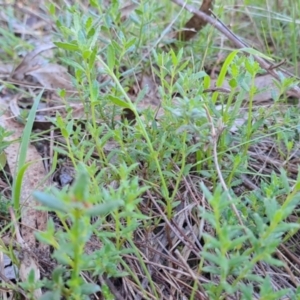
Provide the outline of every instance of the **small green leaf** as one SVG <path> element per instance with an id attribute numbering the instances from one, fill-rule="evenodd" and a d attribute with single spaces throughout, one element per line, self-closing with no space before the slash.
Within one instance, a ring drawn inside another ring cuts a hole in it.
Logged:
<path id="1" fill-rule="evenodd" d="M 50 218 L 47 223 L 47 230 L 45 231 L 37 231 L 35 234 L 36 238 L 41 242 L 45 244 L 53 246 L 55 249 L 57 246 L 57 242 L 55 238 L 55 226 L 53 220 Z"/>
<path id="2" fill-rule="evenodd" d="M 65 271 L 66 271 L 65 268 L 64 268 L 60 266 L 59 266 L 55 268 L 52 273 L 52 278 L 54 282 L 55 283 L 59 283 L 59 282 L 61 279 Z"/>
<path id="3" fill-rule="evenodd" d="M 171 54 L 172 64 L 176 67 L 178 64 L 178 59 L 174 51 L 172 50 L 174 49 L 171 49 L 170 54 Z"/>
<path id="4" fill-rule="evenodd" d="M 130 40 L 126 41 L 125 47 L 124 47 L 126 50 L 126 52 L 133 49 L 136 42 L 136 38 L 131 38 Z"/>
<path id="5" fill-rule="evenodd" d="M 115 50 L 111 43 L 107 49 L 107 63 L 110 70 L 113 70 L 115 65 Z"/>
<path id="6" fill-rule="evenodd" d="M 224 62 L 217 80 L 216 82 L 216 86 L 219 87 L 221 87 L 225 79 L 225 77 L 227 73 L 229 66 L 239 52 L 241 50 L 236 50 L 234 51 L 233 51 L 229 54 Z"/>
<path id="7" fill-rule="evenodd" d="M 48 10 L 49 8 L 49 12 L 52 16 L 56 16 L 56 8 L 54 4 L 52 3 L 50 4 Z"/>
<path id="8" fill-rule="evenodd" d="M 131 108 L 131 106 L 127 103 L 119 98 L 111 95 L 108 96 L 108 97 L 111 102 L 116 105 L 120 107 L 127 108 Z"/>
<path id="9" fill-rule="evenodd" d="M 57 300 L 61 299 L 60 291 L 58 290 L 56 291 L 48 291 L 42 295 L 39 299 L 42 300 Z"/>
<path id="10" fill-rule="evenodd" d="M 5 152 L 3 151 L 1 152 L 0 153 L 0 171 L 4 169 L 3 168 L 5 167 L 7 161 Z"/>
<path id="11" fill-rule="evenodd" d="M 80 165 L 80 169 L 78 173 L 78 175 L 72 187 L 72 191 L 77 201 L 83 201 L 87 199 L 89 190 L 89 182 L 90 180 L 88 172 L 86 170 L 83 165 Z"/>
<path id="12" fill-rule="evenodd" d="M 93 0 L 91 0 L 89 1 L 91 6 L 95 8 L 99 7 L 98 6 L 98 5 L 97 1 Z"/>
<path id="13" fill-rule="evenodd" d="M 88 32 L 91 28 L 93 24 L 93 19 L 90 17 L 89 17 L 86 22 L 85 27 L 86 31 Z"/>
<path id="14" fill-rule="evenodd" d="M 66 90 L 64 89 L 62 89 L 58 91 L 58 93 L 61 98 L 65 98 L 66 96 Z"/>
<path id="15" fill-rule="evenodd" d="M 60 42 L 54 42 L 54 43 L 57 47 L 65 50 L 74 51 L 78 51 L 79 49 L 77 44 L 66 43 Z"/>
<path id="16" fill-rule="evenodd" d="M 182 58 L 183 54 L 183 48 L 181 48 L 177 54 L 177 58 L 178 62 L 180 62 Z"/>
<path id="17" fill-rule="evenodd" d="M 102 290 L 100 288 L 98 285 L 90 283 L 86 283 L 82 285 L 81 286 L 81 293 L 84 295 L 88 295 L 96 293 Z"/>
<path id="18" fill-rule="evenodd" d="M 205 75 L 207 76 L 204 76 L 203 81 L 203 85 L 204 89 L 209 89 L 211 84 L 211 79 L 209 75 Z"/>
<path id="19" fill-rule="evenodd" d="M 83 72 L 85 72 L 85 68 L 83 66 L 76 62 L 70 59 L 66 58 L 61 58 L 60 60 L 62 61 L 68 65 L 72 67 L 76 70 L 79 69 Z"/>
<path id="20" fill-rule="evenodd" d="M 89 58 L 89 68 L 92 69 L 94 65 L 96 57 L 97 52 L 96 47 L 92 52 Z"/>
<path id="21" fill-rule="evenodd" d="M 124 204 L 124 201 L 120 200 L 110 200 L 112 201 L 102 204 L 96 205 L 90 208 L 85 211 L 85 214 L 89 216 L 104 216 L 116 209 L 120 206 Z"/>
<path id="22" fill-rule="evenodd" d="M 91 94 L 91 102 L 93 102 L 98 101 L 99 93 L 100 90 L 99 83 L 97 80 L 94 80 L 92 85 Z"/>
<path id="23" fill-rule="evenodd" d="M 68 208 L 66 204 L 61 200 L 53 196 L 46 193 L 40 192 L 38 191 L 33 193 L 34 198 L 42 204 L 51 210 L 63 212 L 63 213 L 68 212 Z"/>
<path id="24" fill-rule="evenodd" d="M 92 51 L 88 49 L 86 51 L 85 49 L 82 53 L 82 55 L 85 60 L 89 59 L 92 54 Z"/>
<path id="25" fill-rule="evenodd" d="M 229 83 L 230 87 L 232 88 L 236 88 L 238 84 L 237 83 L 236 78 L 235 80 L 234 78 L 230 80 Z"/>
<path id="26" fill-rule="evenodd" d="M 28 283 L 32 283 L 31 284 L 35 282 L 35 276 L 36 278 L 35 273 L 33 269 L 31 269 L 28 275 L 27 279 Z"/>
<path id="27" fill-rule="evenodd" d="M 93 26 L 88 32 L 87 36 L 88 38 L 88 39 L 94 36 L 96 32 L 95 28 Z"/>

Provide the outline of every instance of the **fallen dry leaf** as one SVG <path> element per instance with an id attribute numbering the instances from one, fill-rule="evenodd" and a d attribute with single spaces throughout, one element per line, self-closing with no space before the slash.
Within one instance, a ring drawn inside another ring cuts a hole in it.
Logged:
<path id="1" fill-rule="evenodd" d="M 138 4 L 136 3 L 128 3 L 124 5 L 120 10 L 121 16 L 121 20 L 122 22 L 126 20 L 129 16 L 138 6 Z"/>
<path id="2" fill-rule="evenodd" d="M 0 77 L 1 75 L 6 77 L 10 75 L 13 71 L 13 67 L 14 68 L 12 64 L 5 64 L 0 63 Z"/>
<path id="3" fill-rule="evenodd" d="M 64 89 L 68 91 L 72 90 L 71 78 L 69 74 L 68 73 L 66 68 L 57 64 L 47 64 L 39 67 L 34 70 L 27 72 L 26 71 L 26 75 L 30 75 L 34 77 L 41 85 L 47 89 Z"/>
<path id="4" fill-rule="evenodd" d="M 56 47 L 54 44 L 51 43 L 47 44 L 43 44 L 39 46 L 34 50 L 26 55 L 20 64 L 13 71 L 11 75 L 12 79 L 21 83 L 25 82 L 25 78 L 28 85 L 28 78 L 25 76 L 32 76 L 34 83 L 38 83 L 42 86 L 47 89 L 53 90 L 60 89 L 65 89 L 68 93 L 70 95 L 73 89 L 71 81 L 71 77 L 66 68 L 57 64 L 53 63 L 49 63 L 49 59 L 53 55 L 51 50 Z M 3 73 L 7 74 L 8 67 L 2 66 Z M 0 72 L 1 74 L 1 67 Z"/>
<path id="5" fill-rule="evenodd" d="M 52 49 L 56 47 L 54 44 L 51 43 L 47 44 L 43 44 L 39 46 L 31 52 L 26 55 L 21 62 L 15 69 L 13 73 L 12 78 L 16 79 L 17 80 L 23 80 L 26 74 L 27 73 L 32 71 L 40 67 L 44 64 L 47 63 L 47 60 L 38 54 L 42 54 L 41 53 Z"/>
<path id="6" fill-rule="evenodd" d="M 258 92 L 254 95 L 253 100 L 254 102 L 258 103 L 265 102 L 273 98 L 273 95 L 279 93 L 279 91 L 277 87 L 274 82 L 275 78 L 271 75 L 267 74 L 265 75 L 256 77 L 254 80 L 254 84 L 258 90 Z M 227 80 L 225 80 L 221 87 L 221 88 L 225 89 L 229 91 L 231 90 L 231 88 Z M 214 89 L 216 86 L 216 80 L 212 80 L 211 83 L 211 89 Z M 245 101 L 246 100 L 248 100 L 246 95 Z"/>

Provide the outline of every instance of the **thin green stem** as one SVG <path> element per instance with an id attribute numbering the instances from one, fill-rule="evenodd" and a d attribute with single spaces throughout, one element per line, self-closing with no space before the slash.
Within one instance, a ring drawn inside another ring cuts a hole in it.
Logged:
<path id="1" fill-rule="evenodd" d="M 144 123 L 139 115 L 135 106 L 129 97 L 117 78 L 112 70 L 109 69 L 109 68 L 102 59 L 98 55 L 98 59 L 107 71 L 114 81 L 126 100 L 129 108 L 130 109 L 134 112 L 137 124 L 141 131 L 145 139 L 150 151 L 151 157 L 155 162 L 161 181 L 162 185 L 162 192 L 163 196 L 166 200 L 167 204 L 167 215 L 168 219 L 171 219 L 172 215 L 172 204 L 171 199 L 169 195 L 168 188 L 158 159 L 158 155 L 157 151 L 154 150 L 152 143 L 148 134 L 145 127 Z"/>

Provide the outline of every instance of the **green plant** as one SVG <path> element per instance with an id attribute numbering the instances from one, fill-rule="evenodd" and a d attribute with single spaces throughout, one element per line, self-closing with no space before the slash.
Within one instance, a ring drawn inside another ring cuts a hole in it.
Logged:
<path id="1" fill-rule="evenodd" d="M 144 219 L 143 215 L 136 211 L 136 207 L 140 200 L 139 195 L 144 192 L 146 188 L 139 188 L 136 179 L 128 179 L 130 172 L 136 166 L 128 167 L 124 165 L 118 170 L 114 170 L 121 179 L 119 189 L 107 189 L 103 187 L 97 188 L 89 180 L 90 175 L 84 166 L 80 167 L 77 178 L 69 192 L 53 190 L 53 195 L 36 191 L 35 196 L 38 201 L 51 211 L 55 211 L 62 225 L 61 230 L 56 230 L 54 223 L 50 218 L 46 232 L 37 233 L 37 238 L 42 242 L 54 248 L 53 256 L 59 264 L 53 271 L 51 280 L 45 279 L 41 285 L 50 290 L 45 294 L 43 299 L 59 299 L 64 296 L 70 299 L 83 299 L 89 295 L 101 289 L 96 283 L 87 283 L 82 276 L 83 271 L 88 272 L 93 276 L 124 276 L 126 272 L 120 272 L 118 265 L 122 259 L 122 254 L 132 251 L 123 249 L 121 245 L 127 240 L 132 238 L 132 234 L 139 225 L 140 220 Z M 85 253 L 89 240 L 94 235 L 100 243 L 99 248 L 89 255 Z M 115 226 L 110 232 L 106 228 L 106 219 L 108 215 L 112 216 Z M 115 243 L 111 243 L 111 239 L 115 239 Z"/>
<path id="2" fill-rule="evenodd" d="M 18 284 L 30 299 L 37 288 L 43 287 L 46 291 L 42 299 L 89 299 L 94 293 L 106 299 L 121 298 L 126 290 L 128 298 L 139 295 L 144 299 L 162 299 L 168 297 L 195 299 L 205 298 L 218 299 L 280 299 L 285 296 L 295 300 L 300 294 L 295 285 L 300 275 L 292 263 L 280 255 L 280 246 L 285 244 L 297 249 L 299 223 L 287 220 L 290 215 L 297 219 L 299 200 L 299 176 L 296 169 L 299 141 L 299 108 L 291 105 L 286 98 L 286 91 L 298 82 L 283 75 L 271 86 L 277 88 L 267 106 L 255 100 L 258 93 L 257 77 L 266 73 L 255 60 L 255 55 L 265 59 L 283 57 L 297 65 L 297 13 L 295 9 L 290 18 L 288 6 L 284 11 L 268 1 L 246 1 L 238 6 L 236 1 L 216 2 L 214 11 L 225 24 L 230 23 L 234 32 L 255 43 L 260 52 L 251 48 L 231 50 L 232 45 L 220 38 L 214 27 L 208 26 L 191 41 L 178 44 L 168 35 L 171 30 L 181 30 L 190 16 L 183 8 L 173 5 L 170 1 L 156 2 L 145 0 L 136 3 L 129 14 L 123 9 L 120 1 L 100 1 L 90 0 L 67 6 L 61 1 L 46 3 L 56 30 L 53 38 L 57 47 L 53 58 L 68 68 L 75 92 L 60 90 L 59 95 L 65 105 L 66 113 L 57 112 L 52 122 L 60 138 L 55 140 L 51 171 L 55 171 L 60 162 L 70 163 L 77 174 L 74 184 L 47 192 L 36 192 L 35 196 L 43 208 L 51 212 L 46 231 L 37 233 L 38 240 L 53 247 L 52 256 L 57 263 L 49 275 L 36 283 L 32 272 L 26 281 Z M 12 188 L 14 209 L 18 212 L 20 208 L 19 200 L 27 146 L 33 137 L 31 130 L 40 95 L 36 100 L 28 117 L 19 158 L 18 170 Z M 76 101 L 83 105 L 84 114 L 75 119 Z M 1 244 L 1 249 L 17 262 L 12 248 Z M 114 285 L 121 289 L 123 294 L 118 296 Z M 145 106 L 157 101 L 157 108 Z M 15 45 L 16 39 L 11 39 L 7 45 Z M 7 40 L 11 36 L 7 32 L 2 34 Z M 129 118 L 123 117 L 125 112 L 132 114 Z M 287 280 L 287 269 L 292 276 Z M 6 54 L 10 55 L 8 48 L 4 47 Z M 282 278 L 282 286 L 276 285 Z M 10 224 L 0 231 L 5 232 Z M 211 70 L 216 79 L 211 78 Z"/>
<path id="3" fill-rule="evenodd" d="M 201 215 L 211 224 L 215 231 L 215 236 L 204 233 L 205 245 L 202 255 L 204 259 L 198 271 L 217 275 L 219 278 L 218 283 L 207 284 L 207 289 L 209 296 L 215 299 L 224 299 L 224 291 L 228 296 L 233 294 L 244 299 L 252 299 L 254 287 L 258 282 L 260 285 L 260 299 L 278 299 L 291 292 L 285 289 L 269 294 L 271 288 L 270 277 L 263 278 L 253 272 L 256 264 L 262 262 L 277 266 L 284 266 L 281 260 L 274 258 L 273 254 L 281 243 L 285 233 L 300 229 L 299 224 L 286 222 L 285 220 L 300 202 L 300 177 L 293 188 L 289 186 L 285 171 L 279 176 L 272 174 L 270 183 L 262 185 L 261 194 L 256 192 L 250 194 L 245 202 L 238 198 L 230 199 L 226 193 L 222 193 L 221 188 L 217 188 L 213 194 L 202 184 L 202 188 L 212 208 L 211 212 L 206 211 L 200 206 Z M 244 226 L 238 223 L 230 208 L 230 201 L 233 201 L 242 214 Z M 286 197 L 283 202 L 279 204 L 278 198 Z"/>

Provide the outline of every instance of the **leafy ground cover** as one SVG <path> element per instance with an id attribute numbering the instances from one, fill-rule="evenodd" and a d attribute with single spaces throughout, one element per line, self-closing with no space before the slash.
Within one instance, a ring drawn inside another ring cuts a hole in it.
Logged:
<path id="1" fill-rule="evenodd" d="M 300 181 L 299 172 L 299 104 L 298 69 L 299 5 L 298 1 L 214 1 L 193 2 L 169 1 L 89 1 L 2 1 L 0 16 L 0 110 L 1 270 L 1 298 L 6 299 L 299 299 L 299 217 L 298 217 Z"/>

